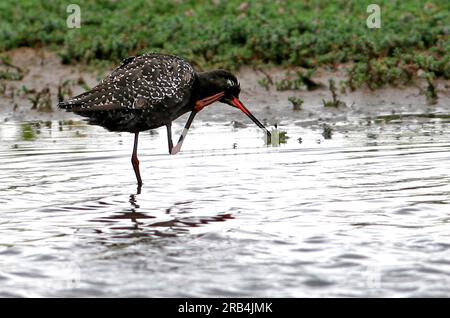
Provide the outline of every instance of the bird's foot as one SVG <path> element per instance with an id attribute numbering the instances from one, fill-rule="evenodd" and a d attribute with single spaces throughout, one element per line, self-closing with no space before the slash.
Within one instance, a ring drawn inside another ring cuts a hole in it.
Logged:
<path id="1" fill-rule="evenodd" d="M 138 183 L 137 187 L 136 194 L 137 195 L 141 194 L 142 184 L 143 183 Z"/>
<path id="2" fill-rule="evenodd" d="M 176 146 L 172 148 L 170 154 L 173 155 L 177 154 L 181 149 L 181 145 L 176 145 Z"/>

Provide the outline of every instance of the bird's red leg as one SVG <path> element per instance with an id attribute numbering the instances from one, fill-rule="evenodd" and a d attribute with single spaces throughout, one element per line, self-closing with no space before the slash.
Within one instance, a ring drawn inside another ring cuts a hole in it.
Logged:
<path id="1" fill-rule="evenodd" d="M 177 145 L 172 148 L 171 153 L 173 155 L 179 152 L 181 148 L 183 142 L 191 125 L 194 118 L 197 113 L 197 111 L 193 110 L 191 113 L 179 139 Z"/>
<path id="2" fill-rule="evenodd" d="M 167 130 L 168 146 L 169 150 L 169 154 L 171 154 L 173 147 L 172 135 L 171 128 L 172 123 L 170 123 L 166 125 Z"/>
<path id="3" fill-rule="evenodd" d="M 138 193 L 140 193 L 140 189 L 142 185 L 142 180 L 140 175 L 139 162 L 137 155 L 137 151 L 138 141 L 139 132 L 136 132 L 135 135 L 133 153 L 131 159 L 131 160 L 136 177 L 138 185 Z"/>

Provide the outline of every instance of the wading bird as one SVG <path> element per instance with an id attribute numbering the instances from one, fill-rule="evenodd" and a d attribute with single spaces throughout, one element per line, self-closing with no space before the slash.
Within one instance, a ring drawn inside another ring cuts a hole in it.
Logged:
<path id="1" fill-rule="evenodd" d="M 218 101 L 240 109 L 245 114 L 257 125 L 264 130 L 270 139 L 270 133 L 250 112 L 239 100 L 240 86 L 235 76 L 229 72 L 222 70 L 216 70 L 208 72 L 196 72 L 190 64 L 183 59 L 175 56 L 158 54 L 145 54 L 138 56 L 133 56 L 126 59 L 108 76 L 92 89 L 59 104 L 58 107 L 88 118 L 90 124 L 99 125 L 110 131 L 121 132 L 129 132 L 135 134 L 133 151 L 131 160 L 138 184 L 138 190 L 142 185 L 137 154 L 139 132 L 166 126 L 167 130 L 169 153 L 174 154 L 179 152 L 195 115 L 208 105 Z M 187 112 L 191 112 L 177 144 L 173 147 L 171 128 L 172 121 Z"/>

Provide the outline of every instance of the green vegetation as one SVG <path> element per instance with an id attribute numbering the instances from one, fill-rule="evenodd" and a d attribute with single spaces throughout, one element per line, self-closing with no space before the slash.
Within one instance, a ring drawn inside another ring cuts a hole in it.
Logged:
<path id="1" fill-rule="evenodd" d="M 367 5 L 374 1 L 278 0 L 243 1 L 233 0 L 152 0 L 119 1 L 107 0 L 95 1 L 81 0 L 77 1 L 81 8 L 81 29 L 67 29 L 66 24 L 68 2 L 60 0 L 48 1 L 0 1 L 0 52 L 22 46 L 38 47 L 47 46 L 58 52 L 64 63 L 108 64 L 117 62 L 127 56 L 143 52 L 154 51 L 166 52 L 186 57 L 201 69 L 221 67 L 233 70 L 243 65 L 278 65 L 313 70 L 319 67 L 335 68 L 338 64 L 350 62 L 347 85 L 352 90 L 366 83 L 372 90 L 387 84 L 403 84 L 414 80 L 419 69 L 437 78 L 450 78 L 450 4 L 449 0 L 423 1 L 418 0 L 402 1 L 380 0 L 382 24 L 380 29 L 370 29 L 366 27 Z M 299 81 L 278 83 L 276 88 L 285 89 L 307 84 L 301 77 Z M 271 84 L 267 79 L 261 82 L 266 87 Z"/>
<path id="2" fill-rule="evenodd" d="M 29 89 L 27 86 L 23 85 L 21 89 L 20 93 L 27 97 L 27 99 L 31 102 L 32 106 L 31 109 L 36 110 L 40 112 L 53 112 L 52 105 L 50 88 L 46 87 L 39 91 L 37 91 L 34 89 Z"/>
<path id="3" fill-rule="evenodd" d="M 22 79 L 24 75 L 24 71 L 19 67 L 15 65 L 13 65 L 9 57 L 7 56 L 0 56 L 0 80 L 20 80 Z"/>
<path id="4" fill-rule="evenodd" d="M 35 139 L 36 137 L 36 133 L 35 128 L 34 128 L 32 123 L 22 123 L 21 126 L 21 134 L 22 140 L 27 141 L 31 141 Z"/>
<path id="5" fill-rule="evenodd" d="M 279 144 L 285 144 L 287 143 L 287 139 L 291 138 L 288 136 L 286 131 L 279 131 L 278 135 L 279 139 Z"/>
<path id="6" fill-rule="evenodd" d="M 70 80 L 65 80 L 63 83 L 58 86 L 58 92 L 57 94 L 58 102 L 64 101 L 66 98 L 67 95 L 69 97 L 73 95 L 71 87 L 71 83 L 72 84 Z"/>
<path id="7" fill-rule="evenodd" d="M 345 102 L 339 100 L 336 90 L 335 81 L 332 79 L 330 79 L 329 82 L 329 89 L 331 93 L 332 97 L 332 100 L 330 101 L 322 100 L 324 107 L 333 107 L 346 106 Z"/>
<path id="8" fill-rule="evenodd" d="M 288 139 L 290 138 L 287 134 L 287 132 L 278 128 L 277 124 L 274 125 L 275 128 L 271 130 L 271 136 L 265 136 L 265 141 L 266 145 L 277 146 L 281 145 L 282 144 L 286 144 Z"/>
<path id="9" fill-rule="evenodd" d="M 269 89 L 271 85 L 275 85 L 277 91 L 295 90 L 299 90 L 303 88 L 309 90 L 313 90 L 318 89 L 321 85 L 315 82 L 311 79 L 316 69 L 310 69 L 305 72 L 300 71 L 296 71 L 294 75 L 289 70 L 281 80 L 273 82 L 273 80 L 266 75 L 266 77 L 258 82 L 259 84 L 267 89 Z"/>
<path id="10" fill-rule="evenodd" d="M 263 78 L 262 78 L 258 80 L 258 84 L 263 87 L 267 90 L 269 90 L 271 83 L 267 77 Z"/>
<path id="11" fill-rule="evenodd" d="M 41 112 L 53 112 L 50 90 L 47 86 L 46 88 L 44 88 L 40 91 L 36 92 L 28 97 L 32 104 L 32 108 L 30 109 L 36 109 Z"/>
<path id="12" fill-rule="evenodd" d="M 376 123 L 387 123 L 405 121 L 416 120 L 421 118 L 432 119 L 438 119 L 439 121 L 443 121 L 447 122 L 450 121 L 450 114 L 440 113 L 423 113 L 419 114 L 399 114 L 383 115 L 375 117 L 373 120 Z M 370 125 L 371 119 L 372 118 L 368 118 L 368 125 Z"/>
<path id="13" fill-rule="evenodd" d="M 293 107 L 293 110 L 295 111 L 299 111 L 303 108 L 301 107 L 304 102 L 304 100 L 303 99 L 292 96 L 288 98 L 288 101 L 290 101 Z"/>
<path id="14" fill-rule="evenodd" d="M 434 75 L 433 73 L 426 73 L 425 76 L 425 78 L 427 82 L 427 87 L 425 91 L 425 95 L 427 99 L 429 105 L 433 105 L 437 103 L 438 98 L 437 91 L 436 87 L 433 81 L 435 76 Z"/>
<path id="15" fill-rule="evenodd" d="M 311 78 L 315 71 L 315 69 L 310 69 L 305 72 L 300 71 L 296 71 L 294 75 L 290 71 L 286 72 L 285 77 L 278 81 L 273 81 L 272 77 L 261 69 L 257 69 L 263 73 L 265 77 L 258 80 L 258 84 L 263 87 L 268 91 L 272 85 L 275 85 L 277 91 L 298 90 L 304 88 L 308 90 L 314 90 L 320 87 L 320 85 L 313 81 Z"/>

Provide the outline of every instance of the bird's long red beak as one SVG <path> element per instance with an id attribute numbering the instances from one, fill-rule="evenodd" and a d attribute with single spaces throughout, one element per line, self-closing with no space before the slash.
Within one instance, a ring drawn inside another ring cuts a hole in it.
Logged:
<path id="1" fill-rule="evenodd" d="M 263 124 L 255 117 L 253 115 L 242 103 L 238 98 L 234 97 L 231 100 L 232 105 L 239 109 L 251 119 L 255 124 L 266 132 L 268 138 L 271 138 L 271 134 Z"/>

